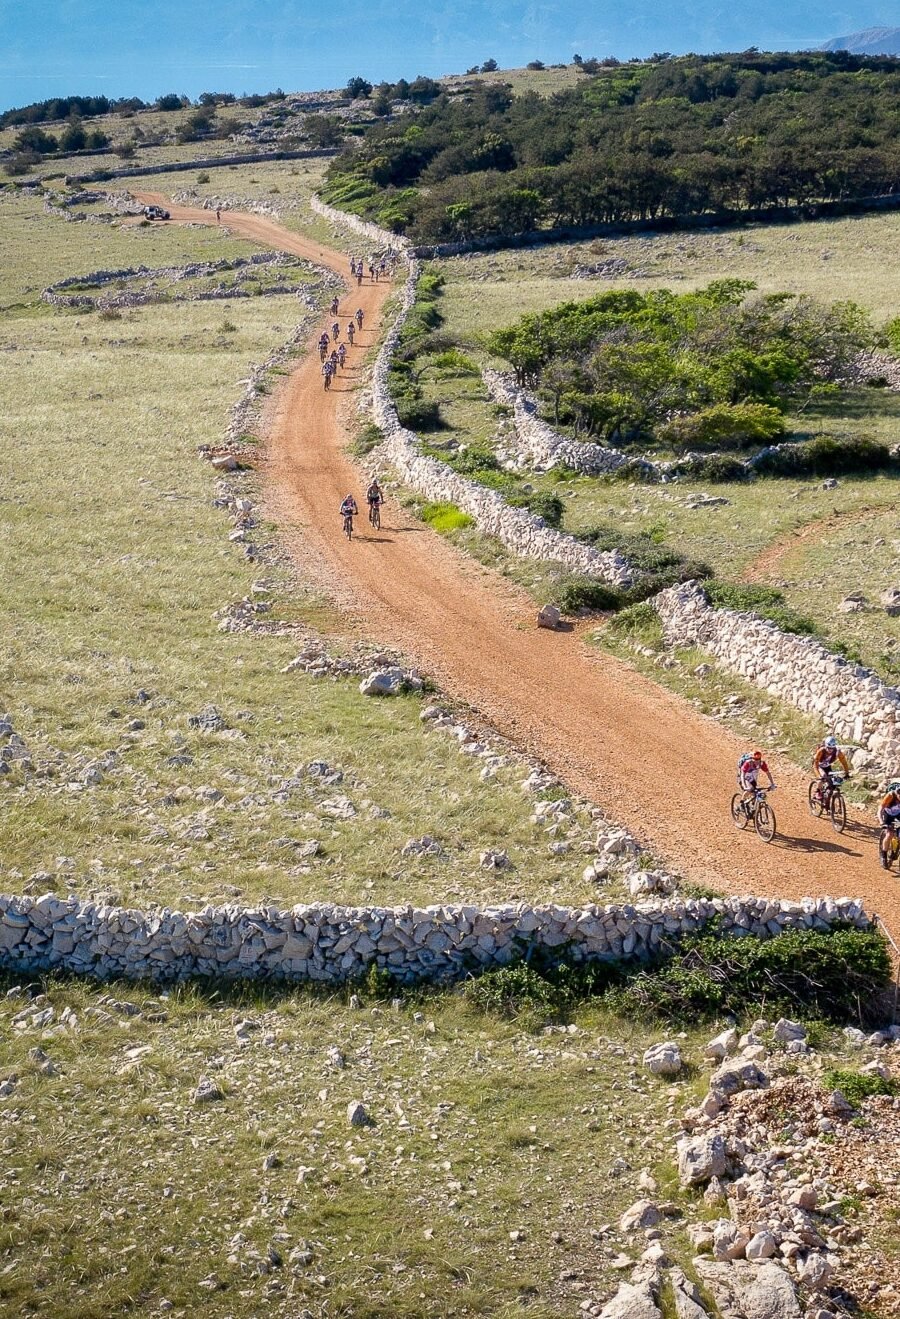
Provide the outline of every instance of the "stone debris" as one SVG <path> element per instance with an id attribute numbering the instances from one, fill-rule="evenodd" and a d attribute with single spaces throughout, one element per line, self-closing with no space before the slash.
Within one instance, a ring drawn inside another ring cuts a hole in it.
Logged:
<path id="1" fill-rule="evenodd" d="M 407 691 L 421 691 L 423 684 L 422 679 L 417 675 L 397 667 L 392 667 L 371 671 L 358 687 L 361 695 L 374 696 L 395 696 Z"/>
<path id="2" fill-rule="evenodd" d="M 727 1153 L 724 1139 L 720 1134 L 716 1133 L 692 1138 L 684 1138 L 677 1147 L 679 1178 L 682 1186 L 687 1187 L 701 1185 L 715 1177 L 720 1178 L 725 1177 L 730 1171 L 730 1163 Z"/>
<path id="3" fill-rule="evenodd" d="M 209 1077 L 201 1076 L 195 1089 L 192 1097 L 194 1105 L 201 1105 L 222 1100 L 225 1096 L 218 1084 Z"/>
<path id="4" fill-rule="evenodd" d="M 621 1283 L 616 1294 L 600 1311 L 600 1319 L 662 1319 L 661 1312 L 656 1303 L 653 1292 L 648 1284 L 635 1285 L 628 1283 Z"/>
<path id="5" fill-rule="evenodd" d="M 654 1227 L 660 1222 L 662 1216 L 658 1206 L 650 1200 L 642 1199 L 631 1205 L 621 1216 L 619 1222 L 620 1231 L 627 1233 Z"/>

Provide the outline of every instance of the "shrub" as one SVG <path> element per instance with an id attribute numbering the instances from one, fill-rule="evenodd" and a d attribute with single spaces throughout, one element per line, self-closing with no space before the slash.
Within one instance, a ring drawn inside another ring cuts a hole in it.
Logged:
<path id="1" fill-rule="evenodd" d="M 461 474 L 470 475 L 482 472 L 499 470 L 499 462 L 492 451 L 475 447 L 469 447 L 463 452 L 456 453 L 452 460 L 452 467 Z"/>
<path id="2" fill-rule="evenodd" d="M 564 506 L 562 499 L 553 493 L 540 491 L 523 496 L 524 504 L 533 515 L 540 516 L 550 527 L 559 528 L 563 522 Z M 515 506 L 518 498 L 514 497 L 507 502 Z"/>
<path id="3" fill-rule="evenodd" d="M 612 635 L 635 641 L 639 640 L 643 644 L 661 647 L 663 643 L 663 628 L 658 614 L 648 600 L 624 607 L 609 624 L 609 631 Z"/>
<path id="4" fill-rule="evenodd" d="M 560 609 L 567 614 L 573 614 L 582 609 L 588 609 L 600 611 L 615 611 L 622 606 L 622 593 L 615 588 L 596 579 L 577 575 L 566 577 L 561 585 L 558 595 Z"/>
<path id="5" fill-rule="evenodd" d="M 803 635 L 816 635 L 816 627 L 812 620 L 800 614 L 787 604 L 781 591 L 773 587 L 715 581 L 708 581 L 704 589 L 710 604 L 715 608 L 751 611 L 759 616 L 772 622 L 783 631 Z"/>
<path id="6" fill-rule="evenodd" d="M 891 966 L 885 941 L 877 931 L 836 927 L 829 931 L 791 930 L 769 939 L 724 937 L 714 927 L 670 943 L 649 963 L 626 961 L 573 964 L 566 959 L 565 948 L 550 961 L 550 955 L 484 974 L 467 987 L 467 996 L 480 1009 L 510 1016 L 529 1010 L 550 1018 L 563 1015 L 581 1000 L 598 997 L 606 1006 L 636 1021 L 661 1020 L 675 1024 L 694 1023 L 730 1013 L 742 1018 L 759 1012 L 797 1014 L 837 1022 L 862 1018 L 889 982 Z"/>
<path id="7" fill-rule="evenodd" d="M 714 454 L 690 464 L 690 473 L 699 480 L 724 483 L 751 479 L 753 473 L 751 469 L 739 459 L 723 454 Z"/>
<path id="8" fill-rule="evenodd" d="M 821 435 L 803 443 L 783 446 L 770 452 L 764 452 L 754 464 L 756 471 L 763 475 L 799 475 L 828 476 L 882 469 L 893 464 L 888 445 L 869 437 L 845 437 Z"/>
<path id="9" fill-rule="evenodd" d="M 844 1069 L 831 1069 L 824 1074 L 823 1080 L 828 1091 L 839 1089 L 854 1107 L 858 1107 L 866 1098 L 877 1095 L 893 1095 L 900 1092 L 900 1085 L 895 1081 L 871 1074 Z"/>
<path id="10" fill-rule="evenodd" d="M 476 376 L 480 373 L 475 362 L 469 357 L 454 347 L 439 353 L 433 359 L 432 364 L 442 375 L 450 377 L 471 376 Z"/>
<path id="11" fill-rule="evenodd" d="M 720 403 L 693 414 L 680 416 L 657 429 L 657 438 L 679 451 L 694 450 L 722 450 L 770 444 L 785 435 L 785 424 L 781 412 L 775 407 L 760 403 L 744 403 L 734 404 Z"/>
<path id="12" fill-rule="evenodd" d="M 37 163 L 40 158 L 37 153 L 30 151 L 13 152 L 2 165 L 8 176 L 21 176 L 29 173 L 33 165 Z"/>
<path id="13" fill-rule="evenodd" d="M 202 171 L 204 172 L 199 173 L 196 180 L 197 185 L 205 184 L 210 182 L 210 176 L 208 172 Z"/>
<path id="14" fill-rule="evenodd" d="M 421 509 L 422 519 L 438 533 L 445 534 L 468 527 L 474 524 L 474 519 L 449 501 L 427 502 Z"/>
<path id="15" fill-rule="evenodd" d="M 440 413 L 440 408 L 438 402 L 402 397 L 396 401 L 398 417 L 402 425 L 412 430 L 431 431 L 445 429 Z"/>

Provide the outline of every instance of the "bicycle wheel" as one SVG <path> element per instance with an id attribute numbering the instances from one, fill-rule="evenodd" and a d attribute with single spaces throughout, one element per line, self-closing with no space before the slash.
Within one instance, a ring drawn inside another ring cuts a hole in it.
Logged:
<path id="1" fill-rule="evenodd" d="M 830 813 L 832 826 L 835 831 L 839 833 L 843 832 L 847 822 L 847 811 L 845 801 L 841 792 L 836 789 L 832 794 L 830 806 Z"/>
<path id="2" fill-rule="evenodd" d="M 757 834 L 764 842 L 771 842 L 776 832 L 776 821 L 774 812 L 767 802 L 762 801 L 758 803 L 754 817 L 754 823 Z"/>
<path id="3" fill-rule="evenodd" d="M 374 511 L 373 524 L 376 530 L 380 530 L 380 509 L 376 506 Z"/>
<path id="4" fill-rule="evenodd" d="M 748 813 L 744 808 L 743 797 L 741 793 L 735 793 L 732 798 L 731 803 L 731 815 L 733 823 L 737 829 L 742 830 L 746 828 L 750 822 Z"/>
<path id="5" fill-rule="evenodd" d="M 820 792 L 820 785 L 818 781 L 813 781 L 809 784 L 808 795 L 808 803 L 810 814 L 817 818 L 821 816 L 823 812 L 823 804 Z"/>

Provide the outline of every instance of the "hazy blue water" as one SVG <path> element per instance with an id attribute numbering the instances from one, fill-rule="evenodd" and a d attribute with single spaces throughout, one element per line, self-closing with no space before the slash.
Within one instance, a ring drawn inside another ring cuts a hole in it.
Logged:
<path id="1" fill-rule="evenodd" d="M 667 0 L 541 0 L 519 4 L 509 0 L 460 0 L 456 3 L 415 0 L 333 0 L 319 4 L 306 0 L 208 0 L 201 5 L 195 0 L 0 0 L 0 109 L 66 93 L 135 94 L 149 100 L 164 91 L 186 92 L 194 98 L 201 90 L 264 91 L 279 86 L 289 91 L 338 86 L 359 72 L 373 81 L 456 72 L 492 56 L 503 66 L 516 66 L 538 57 L 547 63 L 571 60 L 572 54 L 629 57 L 665 50 L 673 52 L 803 47 L 869 26 L 899 22 L 897 0 L 882 0 L 878 7 L 852 0 L 841 5 L 830 0 L 697 0 L 683 5 Z"/>

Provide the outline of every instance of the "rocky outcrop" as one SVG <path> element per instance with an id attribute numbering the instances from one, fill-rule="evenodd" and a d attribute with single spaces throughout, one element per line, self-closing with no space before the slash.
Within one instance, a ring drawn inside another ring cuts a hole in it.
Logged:
<path id="1" fill-rule="evenodd" d="M 808 714 L 816 715 L 841 739 L 859 745 L 873 757 L 882 773 L 895 773 L 900 765 L 900 691 L 887 685 L 871 671 L 827 650 L 820 642 L 808 637 L 782 632 L 776 625 L 748 612 L 712 608 L 696 582 L 671 587 L 655 597 L 652 603 L 661 620 L 666 644 L 673 647 L 699 647 L 711 653 L 721 666 Z"/>
<path id="2" fill-rule="evenodd" d="M 207 976 L 340 983 L 363 976 L 374 964 L 403 982 L 455 980 L 475 970 L 508 964 L 529 948 L 579 961 L 650 955 L 665 940 L 716 921 L 723 934 L 765 937 L 793 927 L 827 929 L 838 921 L 864 927 L 869 922 L 859 901 L 810 898 L 799 903 L 737 898 L 670 900 L 666 903 L 565 908 L 554 905 L 509 904 L 483 908 L 445 905 L 420 908 L 343 907 L 329 904 L 246 908 L 227 905 L 184 914 L 167 908 L 145 912 L 48 894 L 38 897 L 0 895 L 0 966 L 34 971 L 56 969 L 107 979 L 117 977 L 165 981 Z"/>

